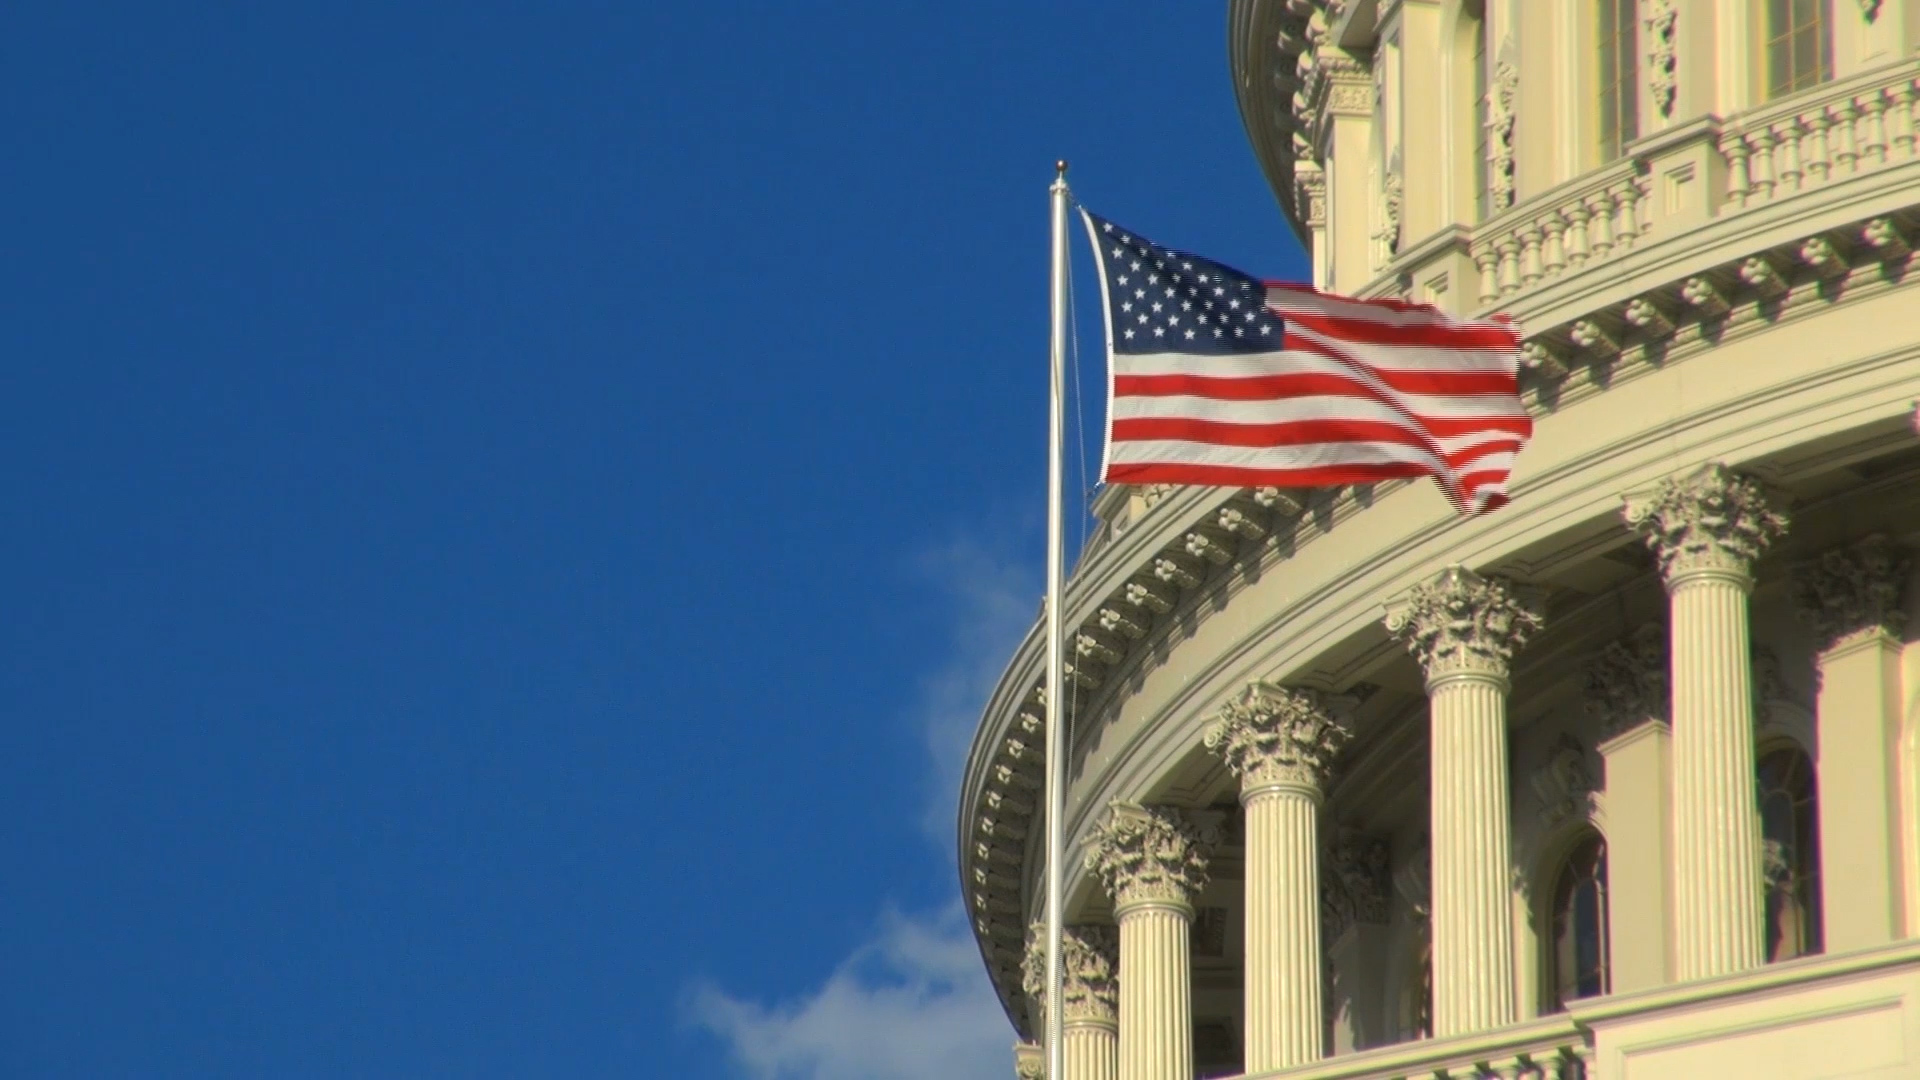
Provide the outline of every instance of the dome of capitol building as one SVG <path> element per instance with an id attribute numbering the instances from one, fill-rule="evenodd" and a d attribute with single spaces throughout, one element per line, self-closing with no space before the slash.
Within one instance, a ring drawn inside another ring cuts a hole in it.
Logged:
<path id="1" fill-rule="evenodd" d="M 1920 377 L 1920 0 L 1228 0 L 1226 59 L 1249 141 L 1324 291 L 1425 302 L 1459 316 L 1506 312 L 1523 331 L 1521 391 L 1536 424 L 1500 510 L 1463 517 L 1425 480 L 1319 490 L 1107 486 L 1068 580 L 1064 1031 L 1067 1080 L 1182 1080 L 1205 1076 L 1659 1078 L 1920 1077 L 1920 465 L 1913 415 Z M 1011 1020 L 1012 1071 L 1043 1073 L 1038 921 L 1044 917 L 1045 634 L 1038 624 L 1011 658 L 973 739 L 958 806 L 959 873 L 983 961 Z"/>

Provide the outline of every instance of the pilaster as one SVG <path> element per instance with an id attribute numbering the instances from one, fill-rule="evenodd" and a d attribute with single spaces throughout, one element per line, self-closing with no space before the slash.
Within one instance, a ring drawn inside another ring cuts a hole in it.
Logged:
<path id="1" fill-rule="evenodd" d="M 1672 732 L 1668 721 L 1668 644 L 1666 628 L 1654 623 L 1605 648 L 1589 670 L 1587 689 L 1588 710 L 1601 721 L 1601 740 L 1596 747 L 1604 762 L 1608 864 L 1608 903 L 1611 992 L 1621 993 L 1667 985 L 1672 979 L 1671 752 Z"/>
<path id="2" fill-rule="evenodd" d="M 1390 870 L 1388 838 L 1342 828 L 1334 840 L 1322 886 L 1323 940 L 1329 956 L 1333 994 L 1328 1006 L 1332 1053 L 1339 1054 L 1378 1045 L 1393 1039 L 1383 1008 L 1390 994 L 1384 976 L 1389 963 Z"/>
<path id="3" fill-rule="evenodd" d="M 1753 562 L 1787 527 L 1787 517 L 1776 509 L 1758 482 L 1712 462 L 1681 478 L 1666 480 L 1645 496 L 1628 499 L 1622 514 L 1657 554 L 1669 594 L 1673 796 L 1675 975 L 1679 982 L 1748 970 L 1762 962 L 1762 879 L 1754 768 L 1753 699 L 1748 617 Z"/>
<path id="4" fill-rule="evenodd" d="M 1819 689 L 1816 703 L 1817 777 L 1821 861 L 1835 872 L 1821 876 L 1825 947 L 1835 952 L 1884 944 L 1902 936 L 1904 926 L 1899 847 L 1901 678 L 1899 631 L 1904 622 L 1899 593 L 1908 562 L 1884 537 L 1873 537 L 1830 551 L 1795 570 L 1794 594 L 1800 616 L 1815 629 Z"/>
<path id="5" fill-rule="evenodd" d="M 1511 656 L 1542 623 L 1541 615 L 1510 582 L 1454 566 L 1431 582 L 1417 586 L 1387 615 L 1387 626 L 1414 654 L 1425 669 L 1430 705 L 1433 978 L 1435 1035 L 1441 1037 L 1503 1026 L 1516 1020 L 1511 884 L 1511 846 L 1506 709 Z"/>
<path id="6" fill-rule="evenodd" d="M 1323 966 L 1320 914 L 1318 815 L 1333 759 L 1350 738 L 1350 729 L 1335 717 L 1327 698 L 1315 691 L 1255 682 L 1225 707 L 1204 735 L 1205 746 L 1219 754 L 1241 782 L 1241 801 L 1245 810 L 1245 952 L 1244 1067 L 1248 1073 L 1279 1069 L 1317 1060 L 1324 1055 Z"/>

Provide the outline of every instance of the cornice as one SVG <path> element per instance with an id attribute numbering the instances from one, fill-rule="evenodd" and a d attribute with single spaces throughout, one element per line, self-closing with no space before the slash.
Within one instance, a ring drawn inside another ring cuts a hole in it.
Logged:
<path id="1" fill-rule="evenodd" d="M 1168 763 L 1190 750 L 1199 729 L 1165 718 L 1208 715 L 1224 701 L 1222 683 L 1251 673 L 1282 678 L 1305 673 L 1316 651 L 1377 627 L 1377 597 L 1414 583 L 1406 569 L 1432 566 L 1437 549 L 1469 565 L 1496 566 L 1545 521 L 1574 522 L 1616 515 L 1625 472 L 1672 459 L 1673 430 L 1641 430 L 1517 484 L 1516 503 L 1530 495 L 1528 513 L 1459 520 L 1444 515 L 1301 591 L 1260 625 L 1243 627 L 1233 646 L 1218 650 L 1141 724 L 1148 737 L 1125 741 L 1102 766 L 1096 789 L 1107 797 L 1143 794 Z M 1030 633 L 995 693 L 969 759 L 960 835 L 963 885 L 971 899 L 980 889 L 989 894 L 987 904 L 971 903 L 983 949 L 1012 1017 L 1025 1017 L 1016 1002 L 1020 933 L 1033 902 L 1023 891 L 1031 823 L 1008 851 L 1003 840 L 989 841 L 1012 857 L 994 873 L 992 853 L 978 854 L 977 816 L 1005 785 L 1037 787 L 1038 758 L 1007 768 L 1007 743 L 1039 744 L 1030 685 L 1039 678 L 1039 634 Z M 1916 347 L 1827 368 L 1720 403 L 1689 418 L 1689 430 L 1708 431 L 1716 453 L 1733 461 L 1777 450 L 1755 436 L 1736 433 L 1774 426 L 1786 400 L 1805 410 L 1804 396 L 1820 387 L 1844 388 L 1826 407 L 1876 408 L 1891 393 L 1902 411 L 1911 395 L 1898 376 L 1920 356 Z M 1310 507 L 1285 533 L 1255 545 L 1198 581 L 1124 654 L 1122 672 L 1164 652 L 1163 636 L 1173 623 L 1189 636 L 1241 591 L 1367 506 L 1351 496 Z M 1089 566 L 1089 576 L 1125 581 L 1122 565 L 1172 535 L 1227 503 L 1217 492 L 1188 489 L 1171 496 L 1103 554 L 1114 561 L 1106 567 Z M 1071 716 L 1078 760 L 1118 698 L 1133 694 L 1139 673 L 1108 678 L 1103 687 L 1078 698 Z M 1066 831 L 1074 844 L 1083 841 L 1100 796 L 1076 790 Z M 1099 604 L 1076 577 L 1068 611 L 1081 615 Z M 1419 497 L 1400 483 L 1363 500 L 1366 505 Z M 1880 387 L 1868 395 L 1856 392 L 1862 379 Z M 1774 435 L 1791 445 L 1792 431 Z"/>

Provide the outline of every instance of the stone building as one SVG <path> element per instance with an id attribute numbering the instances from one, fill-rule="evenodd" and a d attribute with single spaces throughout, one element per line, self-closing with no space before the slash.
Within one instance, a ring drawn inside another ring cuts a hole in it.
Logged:
<path id="1" fill-rule="evenodd" d="M 1920 1077 L 1920 599 L 1911 552 L 1920 545 L 1920 271 L 1910 249 L 1920 236 L 1920 0 L 1228 0 L 1228 56 L 1240 110 L 1255 151 L 1325 290 L 1424 301 L 1457 313 L 1508 311 L 1525 331 L 1523 389 L 1537 426 L 1503 510 L 1463 519 L 1424 480 L 1328 491 L 1108 487 L 1069 583 L 1068 1080 L 1185 1080 L 1190 1077 Z M 1042 638 L 1038 626 L 1013 657 L 976 732 L 960 801 L 960 874 L 983 957 L 1021 1041 L 1016 1067 L 1037 1076 L 1038 997 L 1022 969 L 1041 913 Z"/>

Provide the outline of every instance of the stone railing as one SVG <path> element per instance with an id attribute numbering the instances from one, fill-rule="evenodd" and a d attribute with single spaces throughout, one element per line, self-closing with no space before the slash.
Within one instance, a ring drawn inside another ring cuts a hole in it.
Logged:
<path id="1" fill-rule="evenodd" d="M 1836 81 L 1722 120 L 1712 116 L 1641 139 L 1620 161 L 1525 200 L 1472 230 L 1468 250 L 1479 279 L 1478 299 L 1482 307 L 1624 253 L 1661 231 L 1675 233 L 1715 217 L 1753 208 L 1916 157 L 1916 120 L 1920 118 L 1920 61 L 1908 60 Z M 1702 159 L 1698 185 L 1714 182 L 1698 212 L 1675 215 L 1673 205 L 1654 215 L 1652 181 L 1657 170 L 1676 188 L 1658 194 L 1676 205 L 1685 199 L 1677 185 L 1696 183 L 1683 145 L 1697 139 L 1711 144 L 1711 161 Z M 1409 263 L 1423 256 L 1410 252 L 1364 292 L 1370 295 L 1402 289 Z"/>
<path id="2" fill-rule="evenodd" d="M 1726 200 L 1722 213 L 1759 205 L 1835 182 L 1882 165 L 1911 159 L 1915 153 L 1915 101 L 1920 95 L 1920 64 L 1908 61 L 1828 84 L 1737 116 L 1723 127 L 1718 149 L 1727 166 Z"/>
<path id="3" fill-rule="evenodd" d="M 1475 230 L 1469 252 L 1480 277 L 1479 298 L 1483 305 L 1631 248 L 1650 228 L 1646 209 L 1647 181 L 1644 160 L 1632 156 L 1502 213 Z"/>

